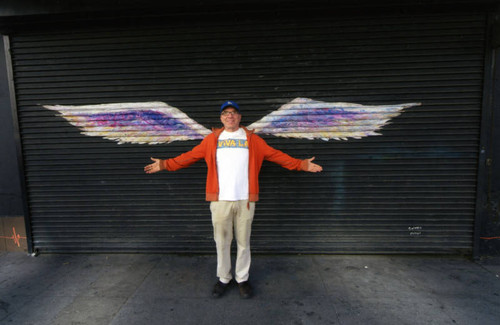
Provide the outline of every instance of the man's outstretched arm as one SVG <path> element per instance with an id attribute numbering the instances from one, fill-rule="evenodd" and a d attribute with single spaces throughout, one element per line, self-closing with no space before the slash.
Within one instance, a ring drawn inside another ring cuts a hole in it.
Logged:
<path id="1" fill-rule="evenodd" d="M 199 160 L 205 157 L 206 152 L 207 148 L 207 144 L 210 140 L 210 136 L 207 136 L 201 143 L 196 146 L 191 150 L 180 155 L 176 157 L 164 160 L 151 157 L 153 163 L 148 165 L 144 167 L 144 171 L 149 174 L 158 172 L 163 170 L 174 171 L 191 166 L 193 164 Z"/>
<path id="2" fill-rule="evenodd" d="M 299 170 L 309 172 L 320 172 L 324 169 L 321 166 L 312 162 L 316 158 L 314 157 L 302 160 L 294 158 L 283 152 L 270 146 L 261 138 L 255 135 L 254 136 L 254 140 L 256 144 L 264 155 L 265 159 L 271 161 L 280 165 L 285 168 L 292 170 Z"/>

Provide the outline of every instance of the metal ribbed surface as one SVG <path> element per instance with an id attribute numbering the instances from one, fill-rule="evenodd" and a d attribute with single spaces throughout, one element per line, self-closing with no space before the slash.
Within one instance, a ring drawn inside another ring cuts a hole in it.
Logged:
<path id="1" fill-rule="evenodd" d="M 169 158 L 188 150 L 199 141 L 176 142 L 166 145 L 120 145 L 103 139 L 81 135 L 77 129 L 41 105 L 65 104 L 72 105 L 159 100 L 179 108 L 206 127 L 219 126 L 217 106 L 226 99 L 235 99 L 243 109 L 243 124 L 250 124 L 296 97 L 367 104 L 386 104 L 421 102 L 422 106 L 410 108 L 381 130 L 382 136 L 346 141 L 297 140 L 264 136 L 269 144 L 299 158 L 315 157 L 325 170 L 320 174 L 296 173 L 265 162 L 261 176 L 261 200 L 257 206 L 252 241 L 254 252 L 357 253 L 450 253 L 471 252 L 482 92 L 485 16 L 478 14 L 421 15 L 411 16 L 387 16 L 348 18 L 255 18 L 234 23 L 220 22 L 216 19 L 176 21 L 144 26 L 25 32 L 11 36 L 12 56 L 35 249 L 46 252 L 214 252 L 208 203 L 204 201 L 205 166 L 203 161 L 178 172 L 147 175 L 141 170 L 151 157 Z"/>

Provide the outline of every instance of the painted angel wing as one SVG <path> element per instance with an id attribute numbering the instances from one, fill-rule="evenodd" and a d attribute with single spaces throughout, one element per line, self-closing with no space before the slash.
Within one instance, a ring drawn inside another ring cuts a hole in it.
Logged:
<path id="1" fill-rule="evenodd" d="M 331 140 L 346 140 L 351 137 L 357 139 L 368 136 L 379 135 L 376 131 L 385 125 L 393 118 L 399 115 L 404 108 L 421 105 L 420 103 L 410 103 L 394 105 L 384 105 L 376 106 L 337 102 L 332 103 L 313 100 L 308 98 L 297 98 L 282 106 L 278 110 L 274 111 L 248 127 L 258 133 L 271 134 L 280 137 Z"/>
<path id="2" fill-rule="evenodd" d="M 84 135 L 93 136 L 99 136 L 109 140 L 113 140 L 121 144 L 127 143 L 142 144 L 154 144 L 169 143 L 175 141 L 200 139 L 212 132 L 196 122 L 178 109 L 163 102 L 140 102 L 138 103 L 120 103 L 76 106 L 52 105 L 43 106 L 48 109 L 58 111 L 68 122 L 82 130 Z"/>

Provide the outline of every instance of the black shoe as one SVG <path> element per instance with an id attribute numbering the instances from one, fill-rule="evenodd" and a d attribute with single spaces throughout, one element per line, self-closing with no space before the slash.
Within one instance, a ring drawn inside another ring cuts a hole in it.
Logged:
<path id="1" fill-rule="evenodd" d="M 225 291 L 228 286 L 228 284 L 223 283 L 220 281 L 218 281 L 215 285 L 212 292 L 212 297 L 217 298 L 221 297 L 225 292 Z"/>
<path id="2" fill-rule="evenodd" d="M 239 285 L 240 297 L 243 299 L 247 299 L 252 297 L 252 288 L 249 282 L 247 281 L 237 284 Z"/>

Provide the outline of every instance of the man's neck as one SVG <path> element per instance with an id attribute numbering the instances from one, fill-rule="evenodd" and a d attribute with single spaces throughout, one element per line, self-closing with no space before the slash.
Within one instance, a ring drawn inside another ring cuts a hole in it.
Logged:
<path id="1" fill-rule="evenodd" d="M 240 129 L 239 125 L 238 127 L 233 129 L 233 128 L 231 129 L 225 128 L 224 131 L 232 133 L 238 131 Z"/>

